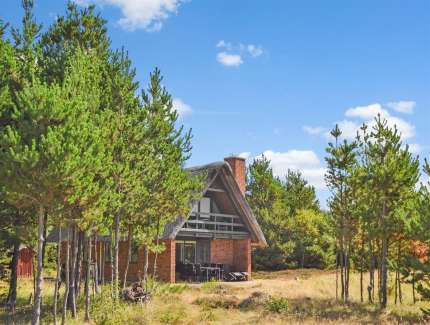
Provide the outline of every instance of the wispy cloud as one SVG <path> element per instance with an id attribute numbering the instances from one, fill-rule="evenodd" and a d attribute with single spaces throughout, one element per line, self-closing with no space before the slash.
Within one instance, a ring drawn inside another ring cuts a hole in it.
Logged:
<path id="1" fill-rule="evenodd" d="M 385 105 L 395 111 L 396 111 L 401 113 L 412 114 L 416 105 L 416 102 L 414 101 L 400 101 L 396 102 L 390 102 Z"/>
<path id="2" fill-rule="evenodd" d="M 308 126 L 304 126 L 303 129 L 305 132 L 311 135 L 328 135 L 329 131 L 328 128 L 322 127 L 316 127 Z"/>
<path id="3" fill-rule="evenodd" d="M 172 14 L 177 14 L 179 6 L 183 3 L 191 1 L 192 0 L 75 0 L 80 5 L 85 6 L 92 3 L 96 4 L 116 7 L 121 10 L 122 16 L 119 20 L 118 23 L 122 28 L 129 31 L 133 31 L 137 29 L 143 29 L 147 31 L 160 31 L 165 20 L 169 18 Z"/>
<path id="4" fill-rule="evenodd" d="M 180 117 L 182 117 L 191 113 L 192 111 L 192 110 L 191 106 L 182 101 L 180 98 L 174 98 L 172 101 L 173 107 L 177 112 Z"/>
<path id="5" fill-rule="evenodd" d="M 256 58 L 262 55 L 264 52 L 263 47 L 252 44 L 244 44 L 240 43 L 236 45 L 233 44 L 224 40 L 220 40 L 216 45 L 216 48 L 221 52 L 218 52 L 216 57 L 218 62 L 225 66 L 236 67 L 244 63 L 244 58 Z"/>

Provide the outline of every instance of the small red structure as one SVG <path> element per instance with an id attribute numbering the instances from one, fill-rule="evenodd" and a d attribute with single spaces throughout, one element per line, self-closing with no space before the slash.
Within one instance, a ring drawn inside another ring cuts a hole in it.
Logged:
<path id="1" fill-rule="evenodd" d="M 25 246 L 21 246 L 23 247 L 20 247 L 19 256 L 18 262 L 17 273 L 18 278 L 25 278 L 32 277 L 33 275 L 33 250 Z"/>

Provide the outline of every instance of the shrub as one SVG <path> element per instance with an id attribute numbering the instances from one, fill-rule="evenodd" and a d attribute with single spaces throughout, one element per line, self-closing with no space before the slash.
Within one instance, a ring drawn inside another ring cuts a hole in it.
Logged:
<path id="1" fill-rule="evenodd" d="M 204 282 L 202 285 L 202 289 L 207 292 L 211 292 L 215 290 L 219 284 L 218 283 L 218 282 L 212 279 L 213 280 L 207 281 L 209 282 Z"/>
<path id="2" fill-rule="evenodd" d="M 177 324 L 185 315 L 185 313 L 183 309 L 178 309 L 180 310 L 169 310 L 163 313 L 160 317 L 160 322 L 164 324 Z"/>
<path id="3" fill-rule="evenodd" d="M 93 302 L 90 307 L 90 312 L 91 318 L 94 324 L 106 325 L 129 324 L 142 324 L 142 319 L 136 319 L 132 317 L 132 311 L 133 305 L 130 305 L 121 301 L 115 302 L 110 295 L 109 290 L 103 290 L 102 294 L 97 297 Z"/>
<path id="4" fill-rule="evenodd" d="M 201 297 L 194 301 L 194 304 L 202 306 L 206 308 L 222 308 L 226 309 L 235 308 L 238 306 L 238 299 L 235 297 L 227 297 L 220 295 L 213 297 Z"/>
<path id="5" fill-rule="evenodd" d="M 213 311 L 208 308 L 204 307 L 201 312 L 200 316 L 200 320 L 206 322 L 211 322 L 215 321 L 216 318 L 214 313 L 213 312 Z"/>
<path id="6" fill-rule="evenodd" d="M 289 303 L 287 298 L 283 297 L 272 297 L 270 298 L 269 298 L 266 304 L 266 306 L 269 311 L 278 313 L 287 312 L 289 308 Z"/>
<path id="7" fill-rule="evenodd" d="M 239 305 L 239 308 L 246 310 L 252 309 L 255 308 L 266 305 L 269 298 L 265 293 L 259 291 L 255 291 L 257 292 L 254 292 L 248 297 L 241 301 Z"/>

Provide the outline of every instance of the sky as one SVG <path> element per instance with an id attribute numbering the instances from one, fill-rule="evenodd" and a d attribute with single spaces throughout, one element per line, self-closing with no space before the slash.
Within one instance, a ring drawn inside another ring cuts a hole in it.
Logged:
<path id="1" fill-rule="evenodd" d="M 346 138 L 352 138 L 362 122 L 371 122 L 375 115 L 380 114 L 401 131 L 403 139 L 420 158 L 430 157 L 430 0 L 365 0 L 355 1 L 333 0 L 329 1 L 305 0 L 234 0 L 78 0 L 78 5 L 83 6 L 93 3 L 107 21 L 113 48 L 125 47 L 133 61 L 141 87 L 146 87 L 150 71 L 159 66 L 164 77 L 163 83 L 172 95 L 182 123 L 193 132 L 193 154 L 188 165 L 198 165 L 220 160 L 229 155 L 242 155 L 249 162 L 263 154 L 270 159 L 276 175 L 283 177 L 288 169 L 300 170 L 308 181 L 316 187 L 318 196 L 323 207 L 329 195 L 324 183 L 325 164 L 324 159 L 329 130 L 338 122 Z M 46 27 L 65 11 L 66 0 L 35 0 L 35 13 L 38 20 Z M 2 0 L 0 18 L 18 26 L 22 15 L 19 0 Z"/>

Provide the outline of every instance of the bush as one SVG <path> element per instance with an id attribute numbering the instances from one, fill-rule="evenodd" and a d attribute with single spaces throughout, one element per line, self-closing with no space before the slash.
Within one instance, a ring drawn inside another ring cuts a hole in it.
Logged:
<path id="1" fill-rule="evenodd" d="M 133 309 L 133 305 L 131 305 L 121 301 L 115 302 L 112 298 L 108 289 L 106 288 L 93 302 L 90 307 L 90 313 L 92 321 L 96 324 L 105 325 L 130 324 L 142 324 L 142 315 L 135 315 L 138 317 L 134 317 Z"/>
<path id="2" fill-rule="evenodd" d="M 202 285 L 202 289 L 205 291 L 210 293 L 211 292 L 215 291 L 215 290 L 219 284 L 218 283 L 218 282 L 212 279 L 208 282 L 204 282 Z"/>
<path id="3" fill-rule="evenodd" d="M 205 308 L 221 308 L 228 309 L 235 308 L 237 307 L 239 302 L 237 298 L 233 296 L 234 297 L 226 297 L 223 295 L 217 295 L 219 296 L 211 297 L 201 297 L 194 301 L 194 304 L 202 306 Z"/>
<path id="4" fill-rule="evenodd" d="M 169 310 L 163 313 L 160 317 L 160 322 L 164 324 L 177 324 L 185 315 L 185 313 L 183 309 L 180 309 L 176 310 Z"/>
<path id="5" fill-rule="evenodd" d="M 272 297 L 267 301 L 266 305 L 267 309 L 272 312 L 280 313 L 287 312 L 289 308 L 289 303 L 287 298 L 283 297 Z"/>

